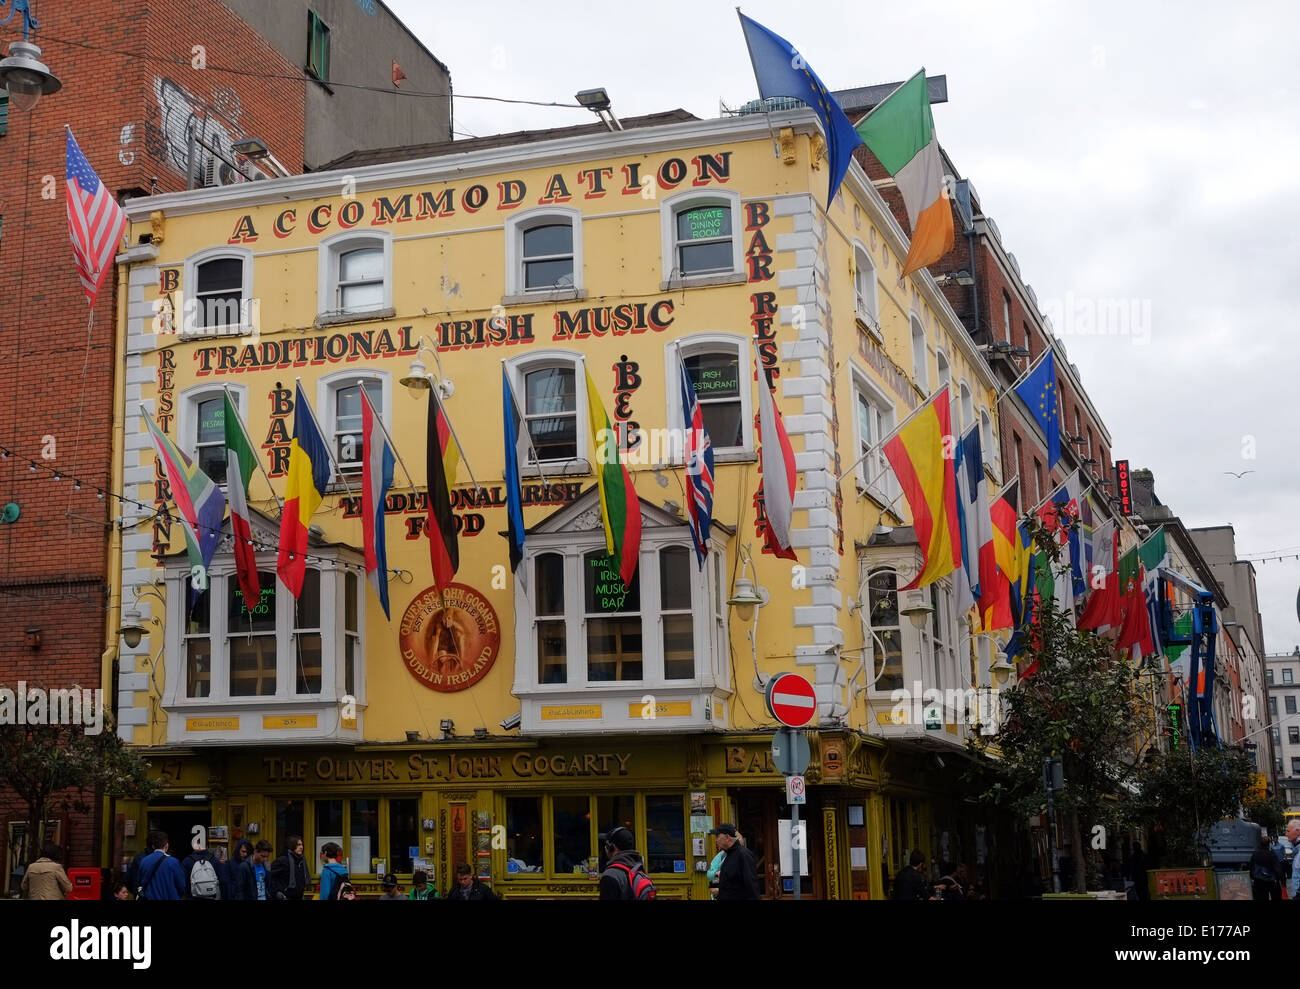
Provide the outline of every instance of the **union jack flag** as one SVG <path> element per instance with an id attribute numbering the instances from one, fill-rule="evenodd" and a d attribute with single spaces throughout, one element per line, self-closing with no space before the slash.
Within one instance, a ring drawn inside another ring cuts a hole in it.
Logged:
<path id="1" fill-rule="evenodd" d="M 82 153 L 69 128 L 66 134 L 66 188 L 69 231 L 81 282 L 89 303 L 93 306 L 126 229 L 128 218 L 100 180 Z"/>
<path id="2" fill-rule="evenodd" d="M 687 514 L 699 565 L 702 571 L 707 553 L 707 543 L 710 534 L 715 480 L 713 451 L 708 433 L 704 426 L 702 409 L 679 351 L 679 364 L 681 375 L 681 393 L 685 431 L 684 448 L 684 463 L 687 481 Z"/>

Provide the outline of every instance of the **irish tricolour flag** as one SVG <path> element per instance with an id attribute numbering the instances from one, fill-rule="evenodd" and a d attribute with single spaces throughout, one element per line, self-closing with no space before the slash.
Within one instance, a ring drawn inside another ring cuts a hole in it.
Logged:
<path id="1" fill-rule="evenodd" d="M 904 276 L 938 260 L 952 248 L 955 236 L 951 210 L 944 188 L 942 159 L 935 134 L 925 74 L 922 69 L 883 101 L 856 126 L 859 136 L 894 179 L 903 197 L 911 228 L 911 245 L 904 266 Z"/>

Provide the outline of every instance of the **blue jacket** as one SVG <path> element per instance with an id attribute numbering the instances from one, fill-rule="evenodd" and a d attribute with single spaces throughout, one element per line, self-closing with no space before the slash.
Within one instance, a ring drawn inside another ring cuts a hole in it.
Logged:
<path id="1" fill-rule="evenodd" d="M 146 899 L 152 901 L 166 901 L 182 899 L 186 893 L 185 877 L 179 862 L 162 850 L 157 850 L 142 861 L 139 867 L 139 878 L 146 881 L 144 892 Z"/>
<path id="2" fill-rule="evenodd" d="M 1300 852 L 1300 840 L 1292 845 L 1292 854 L 1291 861 L 1292 867 L 1291 876 L 1287 883 L 1287 889 L 1288 899 L 1296 900 L 1300 883 L 1300 860 L 1297 856 Z M 1280 843 L 1284 848 L 1288 843 L 1284 837 Z"/>
<path id="3" fill-rule="evenodd" d="M 243 900 L 257 900 L 257 866 L 251 856 L 236 868 L 232 882 L 232 898 Z M 268 900 L 273 899 L 270 881 L 270 862 L 268 861 L 259 867 L 264 871 L 264 897 Z"/>
<path id="4" fill-rule="evenodd" d="M 323 900 L 329 900 L 334 883 L 338 880 L 348 876 L 347 868 L 338 862 L 327 862 L 322 868 L 320 878 L 320 891 L 318 899 Z"/>

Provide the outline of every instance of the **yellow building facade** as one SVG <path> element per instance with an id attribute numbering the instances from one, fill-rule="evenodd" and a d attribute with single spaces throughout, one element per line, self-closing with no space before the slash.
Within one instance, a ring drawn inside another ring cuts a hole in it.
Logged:
<path id="1" fill-rule="evenodd" d="M 762 688 L 776 671 L 801 672 L 817 689 L 803 833 L 806 896 L 879 899 L 912 848 L 981 868 L 992 859 L 987 823 L 950 792 L 997 646 L 958 627 L 950 579 L 919 592 L 897 592 L 921 563 L 904 498 L 879 449 L 882 436 L 949 382 L 954 429 L 981 428 L 990 483 L 997 482 L 995 378 L 928 274 L 900 277 L 907 239 L 857 164 L 827 210 L 819 125 L 808 111 L 678 123 L 502 146 L 133 201 L 118 331 L 117 481 L 124 519 L 114 547 L 114 627 L 136 624 L 146 632 L 136 647 L 114 638 L 105 657 L 122 737 L 146 753 L 165 788 L 154 802 L 118 804 L 105 839 L 115 861 L 131 857 L 155 825 L 180 845 L 199 827 L 219 846 L 245 837 L 339 842 L 362 889 L 422 867 L 445 889 L 458 862 L 471 862 L 503 897 L 595 896 L 598 833 L 619 822 L 631 826 L 662 896 L 706 898 L 711 825 L 734 820 L 759 858 L 768 895 L 790 895 L 790 816 Z M 219 482 L 225 478 L 224 396 L 236 404 L 260 462 L 249 492 L 263 599 L 250 609 L 238 589 L 228 520 L 210 568 L 194 574 L 141 410 Z M 299 387 L 333 455 L 329 493 L 314 517 L 304 593 L 296 602 L 276 579 L 276 545 Z M 636 578 L 626 589 L 609 570 L 592 469 L 598 448 L 587 417 L 586 374 L 612 419 L 641 504 L 643 534 Z M 444 601 L 433 584 L 427 537 L 428 373 L 464 451 L 452 495 L 461 561 Z M 792 562 L 764 552 L 756 391 L 770 380 L 797 458 Z M 384 421 L 400 460 L 386 506 L 388 617 L 365 576 L 361 517 L 361 389 Z M 714 524 L 706 563 L 698 566 L 686 522 L 678 357 L 696 385 L 715 454 Z M 523 561 L 511 572 L 506 533 L 503 373 L 530 427 L 519 449 L 527 536 Z M 739 587 L 757 586 L 762 607 L 731 606 Z"/>

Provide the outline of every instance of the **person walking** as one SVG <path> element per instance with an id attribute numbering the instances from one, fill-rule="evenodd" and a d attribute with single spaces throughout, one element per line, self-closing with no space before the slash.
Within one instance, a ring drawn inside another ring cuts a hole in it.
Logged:
<path id="1" fill-rule="evenodd" d="M 233 883 L 233 899 L 266 901 L 272 899 L 269 881 L 269 858 L 273 848 L 269 841 L 261 838 L 254 847 L 253 854 L 240 865 Z"/>
<path id="2" fill-rule="evenodd" d="M 41 854 L 24 872 L 21 884 L 22 893 L 27 900 L 65 900 L 73 887 L 62 865 L 62 850 L 57 844 L 47 843 L 41 848 Z"/>
<path id="3" fill-rule="evenodd" d="M 185 876 L 179 862 L 169 854 L 169 838 L 164 832 L 156 831 L 149 835 L 149 844 L 156 850 L 140 862 L 136 898 L 154 901 L 169 901 L 182 899 L 186 892 Z"/>
<path id="4" fill-rule="evenodd" d="M 1287 898 L 1294 901 L 1297 897 L 1297 887 L 1300 887 L 1300 862 L 1297 862 L 1296 854 L 1300 847 L 1300 819 L 1294 818 L 1288 821 L 1284 841 L 1284 847 L 1290 850 L 1289 856 L 1292 866 L 1290 877 L 1286 884 Z"/>
<path id="5" fill-rule="evenodd" d="M 467 863 L 459 863 L 456 868 L 456 879 L 455 883 L 448 892 L 445 899 L 450 900 L 465 900 L 488 901 L 498 899 L 492 890 L 473 876 L 473 871 Z"/>
<path id="6" fill-rule="evenodd" d="M 762 897 L 755 860 L 752 852 L 741 842 L 735 824 L 722 823 L 708 833 L 714 836 L 717 848 L 727 854 L 718 871 L 718 900 L 757 900 Z"/>
<path id="7" fill-rule="evenodd" d="M 207 847 L 195 850 L 180 863 L 185 879 L 187 899 L 216 900 L 221 898 L 220 868 L 216 858 Z"/>
<path id="8" fill-rule="evenodd" d="M 239 839 L 232 852 L 229 860 L 218 860 L 218 878 L 221 884 L 221 897 L 228 900 L 237 898 L 235 892 L 240 866 L 251 857 L 253 850 L 252 842 L 247 839 Z"/>
<path id="9" fill-rule="evenodd" d="M 924 874 L 925 855 L 918 850 L 912 852 L 909 858 L 909 864 L 902 869 L 895 878 L 892 899 L 899 901 L 921 901 L 930 899 L 929 884 Z"/>
<path id="10" fill-rule="evenodd" d="M 635 837 L 629 828 L 620 825 L 603 837 L 606 856 L 606 868 L 600 876 L 598 899 L 603 900 L 653 899 L 656 894 L 655 886 L 645 873 L 642 855 L 634 849 Z"/>
<path id="11" fill-rule="evenodd" d="M 291 835 L 286 842 L 284 853 L 271 864 L 270 875 L 272 898 L 279 900 L 302 900 L 308 886 L 309 878 L 304 853 L 304 843 L 299 836 Z"/>
<path id="12" fill-rule="evenodd" d="M 342 849 L 336 842 L 327 842 L 322 847 L 321 854 L 324 864 L 321 869 L 320 880 L 319 900 L 329 900 L 335 898 L 331 895 L 335 884 L 346 883 L 351 886 L 348 871 L 340 861 Z"/>
<path id="13" fill-rule="evenodd" d="M 1281 867 L 1265 835 L 1261 834 L 1257 847 L 1250 860 L 1253 900 L 1281 900 L 1281 893 L 1283 878 Z"/>

